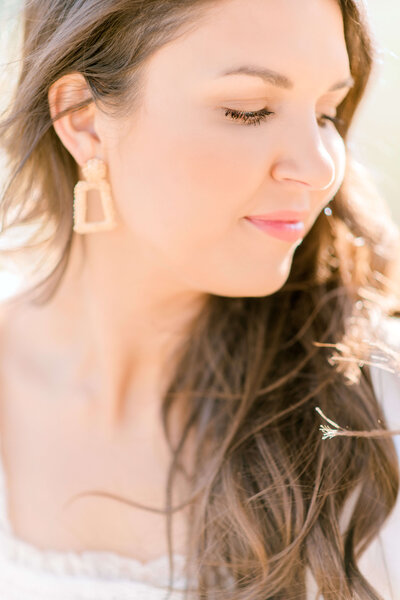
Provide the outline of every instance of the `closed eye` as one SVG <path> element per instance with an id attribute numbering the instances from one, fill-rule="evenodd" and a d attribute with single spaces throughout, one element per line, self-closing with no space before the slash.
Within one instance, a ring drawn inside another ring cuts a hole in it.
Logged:
<path id="1" fill-rule="evenodd" d="M 318 122 L 321 127 L 325 127 L 326 125 L 326 121 L 330 121 L 331 122 L 337 127 L 344 124 L 344 121 L 338 117 L 334 117 L 327 115 L 321 115 L 318 120 Z"/>
<path id="2" fill-rule="evenodd" d="M 225 116 L 229 116 L 231 120 L 239 121 L 246 125 L 259 125 L 274 113 L 265 108 L 258 111 L 242 111 L 228 108 L 224 108 Z M 343 125 L 343 120 L 335 116 L 331 116 L 323 114 L 318 118 L 318 122 L 321 127 L 325 127 L 327 121 L 332 122 L 336 126 Z"/>
<path id="3" fill-rule="evenodd" d="M 252 111 L 248 112 L 225 108 L 225 116 L 230 116 L 231 119 L 240 121 L 246 125 L 260 125 L 262 121 L 266 120 L 270 115 L 275 114 L 265 108 L 258 111 Z"/>

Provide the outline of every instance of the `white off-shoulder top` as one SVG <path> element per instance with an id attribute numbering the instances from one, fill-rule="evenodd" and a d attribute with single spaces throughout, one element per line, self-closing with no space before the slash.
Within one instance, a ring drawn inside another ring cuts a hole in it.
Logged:
<path id="1" fill-rule="evenodd" d="M 185 583 L 183 571 L 185 556 L 174 554 L 174 590 L 168 598 L 167 589 L 169 581 L 169 564 L 166 556 L 144 563 L 110 552 L 94 551 L 76 552 L 44 551 L 14 536 L 8 515 L 5 472 L 0 454 L 0 600 L 167 600 L 182 600 Z M 400 600 L 400 502 L 400 498 L 381 531 L 360 560 L 360 569 L 386 600 Z M 373 367 L 371 371 L 377 395 L 382 404 L 389 428 L 400 429 L 400 376 Z M 307 585 L 309 600 L 316 600 L 316 587 L 310 574 Z M 396 320 L 389 336 L 397 336 L 398 346 L 400 351 L 400 320 Z M 400 438 L 394 437 L 395 442 L 400 458 Z M 335 441 L 327 440 L 329 444 Z"/>

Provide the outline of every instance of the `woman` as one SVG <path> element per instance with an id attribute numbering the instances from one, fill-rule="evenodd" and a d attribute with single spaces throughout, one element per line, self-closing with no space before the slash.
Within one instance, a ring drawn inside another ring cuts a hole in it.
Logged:
<path id="1" fill-rule="evenodd" d="M 36 225 L 31 242 L 20 243 L 23 258 L 34 248 L 41 253 L 40 278 L 32 289 L 3 306 L 1 375 L 1 429 L 5 508 L 2 531 L 2 598 L 164 599 L 168 583 L 172 597 L 212 598 L 264 599 L 324 597 L 370 599 L 397 597 L 393 573 L 376 563 L 377 537 L 395 505 L 398 487 L 398 460 L 390 430 L 392 416 L 383 408 L 390 395 L 379 393 L 378 379 L 395 389 L 396 344 L 383 333 L 397 325 L 393 287 L 398 240 L 389 223 L 346 158 L 346 134 L 371 72 L 372 51 L 361 7 L 353 0 L 294 0 L 100 0 L 26 0 L 21 71 L 13 98 L 1 124 L 1 140 L 11 173 L 1 202 L 4 233 Z"/>

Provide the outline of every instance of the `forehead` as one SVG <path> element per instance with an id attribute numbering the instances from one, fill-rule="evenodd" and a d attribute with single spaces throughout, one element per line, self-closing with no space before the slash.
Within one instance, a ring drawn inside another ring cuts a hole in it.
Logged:
<path id="1" fill-rule="evenodd" d="M 151 67 L 154 75 L 178 86 L 184 75 L 187 82 L 203 79 L 213 79 L 228 69 L 243 64 L 256 64 L 283 73 L 299 85 L 318 78 L 325 90 L 336 80 L 343 79 L 349 71 L 347 50 L 344 36 L 342 14 L 337 0 L 222 0 L 206 5 L 196 27 L 187 33 L 162 47 L 153 57 Z"/>

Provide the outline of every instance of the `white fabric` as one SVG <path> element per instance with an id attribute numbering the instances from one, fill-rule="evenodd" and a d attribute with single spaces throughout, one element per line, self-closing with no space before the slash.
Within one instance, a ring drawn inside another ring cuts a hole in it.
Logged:
<path id="1" fill-rule="evenodd" d="M 15 537 L 8 518 L 4 470 L 0 457 L 0 600 L 167 600 L 182 600 L 185 583 L 183 572 L 185 556 L 174 554 L 174 591 L 168 598 L 169 568 L 167 556 L 144 563 L 109 552 L 87 551 L 82 553 L 51 551 L 43 551 Z M 400 499 L 377 539 L 370 546 L 360 561 L 360 569 L 385 600 L 400 600 Z M 372 367 L 373 380 L 377 395 L 382 404 L 390 428 L 400 429 L 400 377 Z M 388 332 L 400 352 L 400 320 L 393 321 L 393 327 Z M 310 575 L 308 581 L 308 600 L 316 600 L 315 585 Z M 395 441 L 400 457 L 400 438 L 396 436 Z M 326 443 L 334 443 L 333 439 Z"/>
<path id="2" fill-rule="evenodd" d="M 4 530 L 2 522 L 0 537 L 0 598 L 6 600 L 161 600 L 167 599 L 167 590 L 169 569 L 167 556 L 143 564 L 135 560 L 107 552 L 88 551 L 80 554 L 71 552 L 43 551 L 14 537 L 7 527 Z M 178 588 L 169 596 L 170 600 L 182 600 L 184 584 L 183 571 L 184 557 L 175 553 L 174 558 L 175 571 L 174 587 Z"/>

